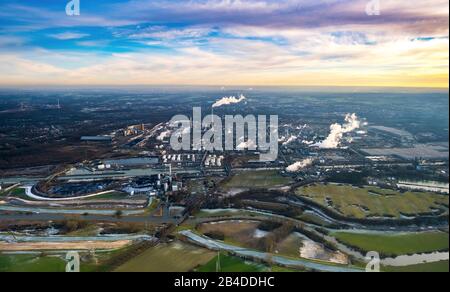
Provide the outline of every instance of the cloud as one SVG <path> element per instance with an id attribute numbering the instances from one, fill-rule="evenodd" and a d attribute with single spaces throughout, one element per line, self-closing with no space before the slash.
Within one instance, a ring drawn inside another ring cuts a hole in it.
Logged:
<path id="1" fill-rule="evenodd" d="M 207 37 L 211 30 L 207 28 L 203 28 L 197 27 L 192 28 L 172 29 L 167 27 L 159 26 L 152 26 L 142 29 L 137 29 L 130 34 L 128 38 L 135 39 L 156 39 L 171 40 L 183 38 L 183 39 L 194 38 Z"/>
<path id="2" fill-rule="evenodd" d="M 370 27 L 388 27 L 405 30 L 427 32 L 448 29 L 448 1 L 436 0 L 412 4 L 408 2 L 395 0 L 383 0 L 382 17 L 370 17 L 366 15 L 365 10 L 368 0 L 324 0 L 320 1 L 302 0 L 270 0 L 262 1 L 240 0 L 214 0 L 206 1 L 202 0 L 184 1 L 155 1 L 132 1 L 127 4 L 117 6 L 115 15 L 119 17 L 119 13 L 124 13 L 132 19 L 143 22 L 163 22 L 168 19 L 175 19 L 179 22 L 186 22 L 197 25 L 248 26 L 283 29 L 306 28 L 325 28 L 355 25 Z"/>
<path id="3" fill-rule="evenodd" d="M 23 37 L 11 36 L 7 36 L 9 35 L 4 36 L 0 35 L 0 48 L 14 47 L 18 47 L 23 45 L 26 43 L 26 39 L 22 38 Z"/>
<path id="4" fill-rule="evenodd" d="M 370 17 L 365 14 L 366 0 L 255 0 L 197 0 L 175 1 L 164 0 L 114 1 L 99 0 L 95 5 L 84 5 L 80 17 L 66 17 L 58 5 L 50 5 L 45 2 L 20 4 L 16 1 L 4 0 L 0 14 L 0 55 L 15 57 L 8 63 L 18 62 L 16 72 L 20 71 L 23 63 L 49 66 L 61 71 L 57 79 L 47 71 L 37 74 L 22 72 L 13 79 L 4 68 L 0 68 L 0 83 L 46 83 L 52 80 L 66 84 L 175 84 L 214 85 L 299 85 L 424 86 L 448 87 L 449 46 L 448 41 L 448 1 L 440 0 L 423 1 L 412 4 L 405 1 L 383 0 L 381 17 Z M 74 46 L 61 48 L 61 43 L 47 41 L 49 35 L 58 40 L 78 40 Z M 61 60 L 61 53 L 80 62 L 71 61 L 71 70 L 66 70 L 69 66 Z M 93 48 L 83 59 L 78 56 L 80 52 L 86 52 L 87 47 Z"/>
<path id="5" fill-rule="evenodd" d="M 51 34 L 48 36 L 59 40 L 68 40 L 81 39 L 89 36 L 89 34 L 80 33 L 72 32 L 65 32 L 56 34 Z"/>
<path id="6" fill-rule="evenodd" d="M 79 46 L 88 47 L 102 47 L 106 46 L 110 44 L 110 41 L 106 40 L 95 40 L 93 41 L 79 41 L 75 43 Z"/>

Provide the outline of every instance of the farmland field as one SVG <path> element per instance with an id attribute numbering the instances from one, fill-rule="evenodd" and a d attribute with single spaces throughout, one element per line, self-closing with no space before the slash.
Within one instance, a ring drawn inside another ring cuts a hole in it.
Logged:
<path id="1" fill-rule="evenodd" d="M 425 253 L 437 251 L 448 250 L 449 246 L 449 233 L 441 232 L 408 233 L 391 235 L 385 234 L 363 234 L 344 232 L 338 232 L 331 234 L 342 243 L 361 249 L 366 252 L 371 251 L 376 251 L 383 254 L 395 256 L 402 255 L 420 253 Z"/>
<path id="2" fill-rule="evenodd" d="M 35 254 L 0 254 L 0 272 L 65 272 L 66 262 L 64 259 L 64 254 L 53 255 Z M 95 256 L 95 260 L 89 260 L 88 262 L 82 261 L 80 266 L 81 272 L 107 271 L 108 267 L 104 264 L 113 256 L 121 251 L 113 251 L 111 252 L 97 253 Z M 84 254 L 80 254 L 81 257 Z"/>
<path id="3" fill-rule="evenodd" d="M 230 256 L 222 253 L 220 255 L 220 268 L 219 272 L 262 272 L 267 271 L 267 267 L 250 262 L 244 260 L 237 257 Z M 217 272 L 217 265 L 218 255 L 206 264 L 195 270 L 198 272 Z"/>
<path id="4" fill-rule="evenodd" d="M 249 171 L 235 174 L 230 180 L 226 181 L 222 184 L 222 188 L 225 190 L 236 188 L 246 188 L 244 189 L 253 188 L 271 188 L 279 186 L 284 186 L 292 183 L 292 180 L 289 178 L 281 176 L 276 170 L 267 170 L 262 171 Z"/>
<path id="5" fill-rule="evenodd" d="M 286 238 L 277 245 L 277 250 L 280 255 L 296 258 L 300 257 L 300 249 L 303 245 L 303 239 L 298 236 L 292 234 Z"/>
<path id="6" fill-rule="evenodd" d="M 438 209 L 448 209 L 449 201 L 449 196 L 430 193 L 421 193 L 411 192 L 401 193 L 396 191 L 372 187 L 359 188 L 348 185 L 322 184 L 298 188 L 295 193 L 299 196 L 305 197 L 348 217 L 359 218 L 382 217 L 400 218 L 402 215 L 411 216 L 430 213 Z"/>
<path id="7" fill-rule="evenodd" d="M 177 242 L 170 244 L 162 244 L 149 249 L 140 255 L 132 259 L 117 269 L 116 272 L 188 272 L 199 266 L 206 264 L 216 255 L 216 253 L 184 243 Z"/>
<path id="8" fill-rule="evenodd" d="M 306 212 L 296 218 L 299 219 L 299 220 L 313 224 L 325 227 L 328 227 L 332 224 L 330 223 L 318 216 L 313 213 L 306 213 Z"/>
<path id="9" fill-rule="evenodd" d="M 253 247 L 257 239 L 256 236 L 257 229 L 260 222 L 255 221 L 225 221 L 227 222 L 211 223 L 203 224 L 199 226 L 197 230 L 202 233 L 206 235 L 209 233 L 218 233 L 223 235 L 224 237 L 223 241 L 227 242 L 227 243 L 243 247 Z"/>
<path id="10" fill-rule="evenodd" d="M 381 271 L 386 272 L 449 272 L 449 261 L 442 261 L 438 262 L 432 263 L 427 263 L 409 266 L 403 267 L 382 267 Z"/>
<path id="11" fill-rule="evenodd" d="M 0 254 L 0 272 L 64 272 L 66 264 L 60 257 L 56 257 L 32 255 L 14 255 Z"/>

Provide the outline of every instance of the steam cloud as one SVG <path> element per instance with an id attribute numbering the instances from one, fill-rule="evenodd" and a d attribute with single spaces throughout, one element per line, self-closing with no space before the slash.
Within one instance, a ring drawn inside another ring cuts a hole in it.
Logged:
<path id="1" fill-rule="evenodd" d="M 227 105 L 235 104 L 240 103 L 245 100 L 246 100 L 246 98 L 245 96 L 241 94 L 238 99 L 236 96 L 224 97 L 223 98 L 215 102 L 212 107 L 215 108 L 221 107 Z"/>
<path id="2" fill-rule="evenodd" d="M 297 136 L 292 136 L 290 137 L 281 145 L 285 146 L 290 144 L 296 141 L 298 138 Z"/>
<path id="3" fill-rule="evenodd" d="M 253 149 L 257 148 L 257 146 L 255 142 L 251 140 L 246 141 L 248 142 L 242 142 L 236 147 L 238 150 Z"/>
<path id="4" fill-rule="evenodd" d="M 312 165 L 313 163 L 313 159 L 309 158 L 302 161 L 297 162 L 287 167 L 286 170 L 288 172 L 294 173 L 299 172 L 299 171 Z"/>
<path id="5" fill-rule="evenodd" d="M 160 134 L 156 139 L 159 141 L 164 141 L 164 139 L 169 138 L 171 136 L 172 132 L 170 131 L 165 131 L 161 133 Z"/>
<path id="6" fill-rule="evenodd" d="M 330 126 L 331 132 L 327 138 L 322 142 L 312 145 L 323 149 L 335 149 L 339 147 L 344 134 L 352 132 L 360 128 L 361 122 L 355 113 L 351 114 L 347 114 L 345 118 L 346 123 L 342 125 L 337 123 Z"/>

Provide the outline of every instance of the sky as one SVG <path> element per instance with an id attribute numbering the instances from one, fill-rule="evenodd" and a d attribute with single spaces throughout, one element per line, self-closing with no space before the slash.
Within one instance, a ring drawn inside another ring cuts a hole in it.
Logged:
<path id="1" fill-rule="evenodd" d="M 246 0 L 80 0 L 80 16 L 69 16 L 65 13 L 68 0 L 0 0 L 0 86 L 59 85 L 202 85 L 225 86 L 355 86 L 430 87 L 449 88 L 449 1 L 437 0 Z M 370 1 L 379 1 L 380 7 L 379 13 L 367 13 L 366 8 Z"/>

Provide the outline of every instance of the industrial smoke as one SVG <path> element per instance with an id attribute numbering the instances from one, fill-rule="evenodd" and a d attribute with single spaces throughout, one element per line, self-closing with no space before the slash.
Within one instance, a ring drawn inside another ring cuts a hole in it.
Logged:
<path id="1" fill-rule="evenodd" d="M 301 161 L 295 163 L 287 167 L 286 170 L 288 172 L 294 173 L 299 172 L 299 171 L 312 165 L 313 164 L 313 160 L 314 159 L 308 158 Z"/>
<path id="2" fill-rule="evenodd" d="M 223 98 L 215 102 L 212 107 L 215 108 L 221 107 L 227 105 L 236 104 L 240 103 L 245 100 L 246 100 L 246 98 L 245 96 L 241 94 L 238 99 L 236 96 L 224 97 Z"/>
<path id="3" fill-rule="evenodd" d="M 331 131 L 328 137 L 322 142 L 314 144 L 313 147 L 318 147 L 324 149 L 335 149 L 339 147 L 341 143 L 343 137 L 345 133 L 350 133 L 360 128 L 361 122 L 355 113 L 351 114 L 347 114 L 345 118 L 345 123 L 342 125 L 337 123 L 330 126 Z"/>

